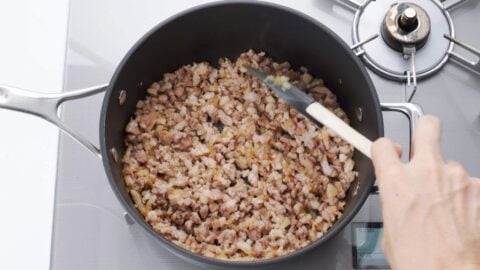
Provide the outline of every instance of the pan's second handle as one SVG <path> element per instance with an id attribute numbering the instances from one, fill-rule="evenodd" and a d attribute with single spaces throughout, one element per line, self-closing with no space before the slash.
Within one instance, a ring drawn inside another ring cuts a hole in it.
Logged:
<path id="1" fill-rule="evenodd" d="M 421 107 L 419 105 L 412 103 L 381 103 L 382 112 L 383 111 L 392 111 L 399 112 L 403 114 L 408 118 L 410 127 L 409 134 L 409 159 L 411 156 L 411 148 L 413 140 L 413 132 L 415 128 L 417 119 L 421 116 L 423 115 L 423 111 Z"/>
<path id="2" fill-rule="evenodd" d="M 315 119 L 338 134 L 343 139 L 351 144 L 366 156 L 371 158 L 371 148 L 372 142 L 341 119 L 322 105 L 319 103 L 315 102 L 306 107 L 306 112 Z"/>
<path id="3" fill-rule="evenodd" d="M 106 90 L 108 84 L 96 86 L 78 90 L 60 93 L 42 93 L 32 92 L 8 86 L 0 86 L 0 108 L 9 109 L 34 115 L 44 119 L 54 124 L 97 156 L 101 158 L 100 150 L 92 143 L 84 137 L 70 129 L 58 116 L 58 108 L 63 102 L 97 94 Z"/>

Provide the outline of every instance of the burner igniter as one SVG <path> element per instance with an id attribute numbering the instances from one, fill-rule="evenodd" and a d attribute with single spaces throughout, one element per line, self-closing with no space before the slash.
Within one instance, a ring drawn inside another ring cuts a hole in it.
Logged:
<path id="1" fill-rule="evenodd" d="M 392 5 L 386 14 L 381 29 L 382 37 L 389 46 L 395 50 L 402 52 L 405 46 L 414 46 L 417 50 L 423 47 L 427 41 L 430 31 L 431 25 L 429 16 L 425 10 L 418 5 L 411 3 L 397 3 Z"/>

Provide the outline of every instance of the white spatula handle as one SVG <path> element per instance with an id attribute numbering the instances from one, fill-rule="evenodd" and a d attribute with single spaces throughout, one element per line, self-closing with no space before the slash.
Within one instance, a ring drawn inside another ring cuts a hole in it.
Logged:
<path id="1" fill-rule="evenodd" d="M 361 152 L 368 157 L 371 158 L 371 149 L 372 141 L 371 141 L 354 129 L 333 113 L 319 103 L 315 102 L 310 105 L 306 108 L 306 112 L 315 119 L 338 134 L 340 137 L 352 145 Z"/>

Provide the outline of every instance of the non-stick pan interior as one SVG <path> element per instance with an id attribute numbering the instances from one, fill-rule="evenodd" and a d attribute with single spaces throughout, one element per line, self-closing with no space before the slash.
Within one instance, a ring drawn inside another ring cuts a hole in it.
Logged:
<path id="1" fill-rule="evenodd" d="M 288 61 L 295 67 L 306 66 L 314 75 L 322 78 L 340 100 L 341 106 L 349 116 L 352 126 L 370 139 L 374 139 L 382 135 L 383 129 L 380 109 L 374 88 L 360 62 L 343 42 L 325 27 L 314 20 L 296 12 L 267 3 L 254 3 L 224 2 L 196 8 L 178 15 L 157 26 L 143 37 L 129 52 L 118 67 L 113 77 L 103 105 L 100 131 L 101 145 L 105 167 L 113 188 L 128 211 L 136 216 L 137 221 L 143 220 L 135 210 L 126 191 L 121 171 L 121 162 L 115 162 L 110 153 L 111 148 L 115 148 L 121 157 L 124 152 L 124 127 L 134 112 L 137 101 L 145 96 L 145 90 L 152 82 L 161 79 L 163 73 L 172 71 L 186 64 L 202 61 L 208 61 L 214 65 L 222 57 L 235 58 L 242 52 L 252 49 L 265 52 L 277 61 Z M 357 180 L 350 190 L 344 215 L 337 223 L 323 238 L 327 238 L 342 227 L 360 207 L 367 195 L 374 178 L 373 170 L 370 160 L 357 152 L 355 156 L 356 168 L 360 173 Z M 126 102 L 121 106 L 118 101 L 120 90 L 126 90 L 127 94 Z M 355 115 L 360 107 L 362 114 L 362 121 Z M 355 196 L 351 191 L 356 189 Z M 148 229 L 148 224 L 142 224 Z"/>

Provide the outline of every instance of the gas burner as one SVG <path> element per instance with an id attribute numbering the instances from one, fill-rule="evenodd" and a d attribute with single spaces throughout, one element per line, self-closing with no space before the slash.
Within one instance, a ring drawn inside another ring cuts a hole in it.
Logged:
<path id="1" fill-rule="evenodd" d="M 416 79 L 421 79 L 438 71 L 448 61 L 448 52 L 453 48 L 453 44 L 444 38 L 444 33 L 454 37 L 454 27 L 448 11 L 443 8 L 439 2 L 430 0 L 417 0 L 416 4 L 410 3 L 399 3 L 395 0 L 384 0 L 380 1 L 366 0 L 356 12 L 353 24 L 353 42 L 356 43 L 372 35 L 381 35 L 384 39 L 378 39 L 362 46 L 363 53 L 361 57 L 368 66 L 381 75 L 391 79 L 406 81 L 408 77 L 407 70 L 413 73 L 410 61 L 405 61 L 405 58 L 411 59 L 410 55 L 414 54 Z"/>
<path id="2" fill-rule="evenodd" d="M 427 12 L 421 7 L 412 3 L 401 3 L 399 4 L 393 4 L 386 14 L 381 29 L 381 33 L 384 40 L 390 47 L 400 52 L 403 52 L 405 46 L 413 46 L 418 50 L 424 46 L 429 36 L 431 26 L 430 19 Z"/>
<path id="3" fill-rule="evenodd" d="M 405 89 L 406 100 L 410 101 L 416 92 L 417 81 L 432 75 L 437 72 L 451 59 L 465 67 L 480 74 L 480 63 L 471 61 L 453 51 L 454 44 L 458 45 L 480 57 L 480 52 L 475 48 L 456 39 L 454 27 L 449 10 L 466 0 L 451 0 L 443 3 L 437 0 L 410 0 L 416 2 L 398 2 L 398 0 L 364 0 L 361 4 L 354 0 L 337 0 L 345 3 L 355 10 L 352 35 L 353 43 L 352 49 L 365 63 L 371 69 L 378 74 L 389 79 L 406 82 Z"/>

